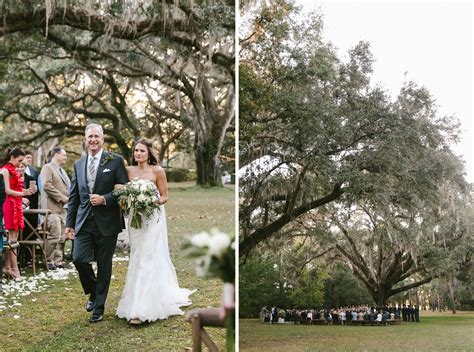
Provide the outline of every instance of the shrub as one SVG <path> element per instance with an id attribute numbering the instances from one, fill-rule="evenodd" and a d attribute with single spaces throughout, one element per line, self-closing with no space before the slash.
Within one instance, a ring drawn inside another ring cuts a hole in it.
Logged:
<path id="1" fill-rule="evenodd" d="M 167 169 L 166 172 L 167 176 L 167 180 L 170 182 L 181 182 L 195 180 L 196 178 L 196 172 L 193 170 L 174 168 L 170 169 Z"/>

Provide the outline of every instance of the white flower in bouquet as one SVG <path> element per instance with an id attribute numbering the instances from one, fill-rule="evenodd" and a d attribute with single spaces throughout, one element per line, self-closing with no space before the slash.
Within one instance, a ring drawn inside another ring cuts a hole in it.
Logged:
<path id="1" fill-rule="evenodd" d="M 204 247 L 208 247 L 211 237 L 209 233 L 205 232 L 200 232 L 200 233 L 193 235 L 190 240 L 191 244 L 192 245 L 200 248 Z"/>
<path id="2" fill-rule="evenodd" d="M 213 228 L 210 234 L 206 232 L 201 232 L 192 236 L 186 246 L 189 250 L 188 254 L 198 258 L 196 269 L 198 276 L 218 276 L 225 282 L 234 282 L 235 278 L 235 242 L 232 236 Z"/>
<path id="3" fill-rule="evenodd" d="M 229 248 L 230 247 L 232 242 L 232 238 L 228 235 L 224 233 L 214 230 L 213 233 L 212 238 L 211 236 L 208 248 L 209 246 L 209 253 L 212 257 L 212 254 L 218 258 L 222 258 L 225 253 Z"/>
<path id="4" fill-rule="evenodd" d="M 148 192 L 146 191 L 150 190 L 149 185 L 151 184 L 144 184 L 146 183 L 142 184 L 139 187 L 140 191 L 143 192 Z"/>

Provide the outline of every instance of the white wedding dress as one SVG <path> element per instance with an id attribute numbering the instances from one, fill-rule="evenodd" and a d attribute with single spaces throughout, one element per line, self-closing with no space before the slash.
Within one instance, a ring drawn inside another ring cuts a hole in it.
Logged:
<path id="1" fill-rule="evenodd" d="M 128 226 L 130 245 L 130 258 L 125 286 L 116 313 L 119 318 L 134 319 L 151 322 L 160 319 L 165 319 L 172 315 L 180 315 L 184 313 L 179 307 L 193 304 L 188 297 L 197 290 L 180 289 L 178 282 L 175 268 L 171 260 L 169 252 L 165 208 L 161 205 L 160 212 L 156 211 L 150 220 L 143 218 L 143 226 L 141 230 Z"/>

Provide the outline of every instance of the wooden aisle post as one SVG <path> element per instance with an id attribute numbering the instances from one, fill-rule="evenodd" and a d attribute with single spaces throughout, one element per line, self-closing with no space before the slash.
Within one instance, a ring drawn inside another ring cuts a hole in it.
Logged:
<path id="1" fill-rule="evenodd" d="M 198 309 L 193 309 L 187 313 L 187 319 L 191 323 L 192 327 L 193 352 L 201 352 L 201 341 L 205 344 L 211 352 L 218 352 L 218 347 L 211 339 L 207 333 L 204 328 L 205 326 L 214 327 L 225 327 L 224 322 L 220 317 L 220 308 L 200 308 Z"/>

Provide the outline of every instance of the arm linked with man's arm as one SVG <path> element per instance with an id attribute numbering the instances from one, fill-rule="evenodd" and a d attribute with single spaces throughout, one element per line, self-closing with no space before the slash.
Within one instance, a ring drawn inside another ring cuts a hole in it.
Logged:
<path id="1" fill-rule="evenodd" d="M 128 177 L 123 158 L 121 156 L 117 156 L 116 161 L 117 166 L 115 169 L 115 178 L 114 185 L 120 184 L 124 184 L 128 182 Z M 113 189 L 112 191 L 107 193 L 103 195 L 105 200 L 105 206 L 109 207 L 110 206 L 118 206 L 118 203 L 117 198 L 113 193 Z"/>

